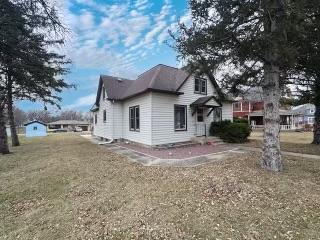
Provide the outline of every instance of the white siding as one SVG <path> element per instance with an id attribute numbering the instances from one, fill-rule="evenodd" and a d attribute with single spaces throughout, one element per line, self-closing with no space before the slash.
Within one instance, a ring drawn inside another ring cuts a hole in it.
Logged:
<path id="1" fill-rule="evenodd" d="M 194 78 L 190 77 L 185 83 L 179 91 L 185 93 L 178 96 L 160 93 L 152 93 L 152 145 L 164 144 L 169 143 L 188 141 L 195 136 L 196 113 L 192 116 L 193 109 L 190 108 L 190 104 L 199 98 L 206 95 L 196 94 L 194 92 Z M 174 131 L 174 105 L 176 104 L 183 105 L 187 105 L 187 131 Z M 211 82 L 208 79 L 207 84 L 207 96 L 216 95 L 216 92 Z M 212 113 L 208 118 L 207 116 L 209 109 L 204 111 L 204 117 L 207 127 L 212 122 L 213 118 Z"/>
<path id="2" fill-rule="evenodd" d="M 102 90 L 101 93 L 99 110 L 92 115 L 98 114 L 97 115 L 97 123 L 96 125 L 94 120 L 93 118 L 93 123 L 94 129 L 93 133 L 95 136 L 102 137 L 108 139 L 113 139 L 113 126 L 114 116 L 113 111 L 114 106 L 113 102 L 112 102 L 106 99 L 104 101 L 102 95 Z M 106 122 L 103 122 L 103 111 L 106 110 Z"/>
<path id="3" fill-rule="evenodd" d="M 115 102 L 113 105 L 113 127 L 114 125 L 113 132 L 113 138 L 115 139 L 119 139 L 123 137 L 123 106 L 122 102 Z"/>
<path id="4" fill-rule="evenodd" d="M 233 104 L 228 102 L 225 102 L 221 104 L 223 105 L 222 109 L 222 120 L 229 120 L 233 121 Z"/>
<path id="5" fill-rule="evenodd" d="M 125 101 L 123 104 L 123 138 L 132 141 L 148 145 L 151 145 L 151 93 L 147 93 L 130 99 Z M 140 131 L 137 132 L 129 130 L 129 107 L 135 106 L 139 105 L 140 113 Z"/>

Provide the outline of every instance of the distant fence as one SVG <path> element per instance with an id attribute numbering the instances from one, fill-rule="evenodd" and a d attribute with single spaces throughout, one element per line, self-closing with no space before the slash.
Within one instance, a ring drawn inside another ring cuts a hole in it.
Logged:
<path id="1" fill-rule="evenodd" d="M 287 131 L 292 130 L 296 130 L 297 128 L 296 126 L 290 125 L 280 125 L 280 130 Z M 264 127 L 264 125 L 251 125 L 251 128 L 254 130 L 259 129 L 263 129 Z"/>

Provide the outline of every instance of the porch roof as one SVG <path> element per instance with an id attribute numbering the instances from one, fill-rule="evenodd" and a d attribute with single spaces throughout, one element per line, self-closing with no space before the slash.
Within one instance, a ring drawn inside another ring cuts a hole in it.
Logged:
<path id="1" fill-rule="evenodd" d="M 218 99 L 214 96 L 207 96 L 205 97 L 201 97 L 197 99 L 197 100 L 190 104 L 191 107 L 204 107 L 202 106 L 209 107 L 221 107 L 222 105 Z"/>
<path id="2" fill-rule="evenodd" d="M 296 115 L 293 111 L 289 110 L 280 109 L 279 111 L 279 115 L 282 116 L 289 116 Z M 250 113 L 249 112 L 249 116 L 264 116 L 264 112 L 261 110 L 257 111 L 254 111 Z"/>

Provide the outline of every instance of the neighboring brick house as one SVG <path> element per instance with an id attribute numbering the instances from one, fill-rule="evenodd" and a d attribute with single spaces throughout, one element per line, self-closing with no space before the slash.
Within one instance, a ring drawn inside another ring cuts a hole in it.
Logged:
<path id="1" fill-rule="evenodd" d="M 261 88 L 253 88 L 249 90 L 244 94 L 236 99 L 236 102 L 233 103 L 233 117 L 236 118 L 248 118 L 248 117 L 251 112 L 264 110 L 263 109 L 262 92 Z"/>
<path id="2" fill-rule="evenodd" d="M 251 112 L 263 110 L 263 101 L 260 101 L 246 100 L 241 99 L 239 100 L 233 104 L 233 117 L 236 118 L 248 118 L 248 116 Z"/>
<path id="3" fill-rule="evenodd" d="M 253 129 L 262 128 L 264 127 L 264 112 L 263 114 L 264 107 L 264 103 L 262 99 L 262 88 L 252 88 L 240 97 L 239 96 L 233 104 L 233 118 L 246 118 L 249 122 Z M 284 109 L 280 109 L 279 113 L 280 115 L 280 124 L 281 130 L 293 130 L 299 127 L 298 126 L 295 121 L 295 113 L 291 110 Z"/>

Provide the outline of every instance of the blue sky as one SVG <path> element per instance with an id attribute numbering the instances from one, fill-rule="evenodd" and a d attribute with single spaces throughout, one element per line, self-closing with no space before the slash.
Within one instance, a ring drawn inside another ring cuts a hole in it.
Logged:
<path id="1" fill-rule="evenodd" d="M 186 23 L 190 22 L 190 14 L 188 10 L 186 0 L 82 0 L 65 0 L 60 2 L 61 16 L 66 25 L 70 28 L 71 32 L 66 45 L 62 50 L 73 62 L 70 68 L 71 73 L 64 77 L 69 82 L 77 85 L 77 90 L 65 90 L 61 95 L 63 99 L 61 105 L 63 109 L 70 109 L 82 111 L 88 111 L 94 102 L 98 81 L 100 74 L 105 74 L 135 79 L 137 75 L 157 64 L 161 63 L 173 66 L 178 66 L 175 52 L 163 42 L 169 38 L 168 29 L 175 30 L 178 20 Z M 18 102 L 18 106 L 24 110 L 37 109 L 43 109 L 43 103 Z"/>

